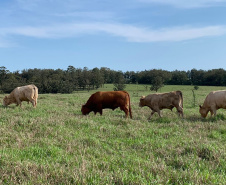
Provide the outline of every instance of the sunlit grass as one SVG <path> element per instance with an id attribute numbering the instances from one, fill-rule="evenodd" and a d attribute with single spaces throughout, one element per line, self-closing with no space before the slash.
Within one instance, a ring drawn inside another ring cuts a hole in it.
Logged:
<path id="1" fill-rule="evenodd" d="M 201 87 L 195 92 L 197 102 L 195 108 L 193 105 L 192 86 L 165 86 L 159 91 L 164 92 L 176 90 L 182 90 L 184 98 L 184 120 L 178 117 L 175 109 L 162 111 L 162 119 L 156 113 L 151 120 L 147 120 L 151 112 L 147 107 L 140 108 L 138 105 L 140 96 L 154 93 L 146 90 L 143 85 L 126 85 L 131 97 L 133 119 L 125 119 L 125 114 L 117 108 L 115 111 L 103 110 L 103 116 L 91 114 L 85 116 L 81 116 L 81 107 L 95 91 L 85 92 L 76 92 L 72 94 L 39 94 L 37 109 L 33 109 L 31 104 L 23 103 L 21 108 L 11 104 L 8 108 L 0 107 L 0 184 L 226 184 L 226 164 L 225 160 L 226 154 L 226 118 L 226 110 L 217 110 L 217 116 L 211 119 L 209 115 L 206 119 L 201 118 L 198 111 L 198 105 L 203 103 L 206 95 L 212 90 L 225 89 L 221 87 Z M 101 90 L 112 90 L 113 85 L 105 85 Z M 0 94 L 1 99 L 5 96 Z"/>

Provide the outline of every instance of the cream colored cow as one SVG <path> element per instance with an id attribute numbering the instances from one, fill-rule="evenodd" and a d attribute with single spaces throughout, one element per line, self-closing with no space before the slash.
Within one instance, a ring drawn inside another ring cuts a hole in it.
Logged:
<path id="1" fill-rule="evenodd" d="M 21 102 L 24 101 L 31 102 L 34 108 L 35 106 L 36 108 L 38 96 L 38 89 L 35 85 L 31 84 L 33 85 L 28 85 L 15 88 L 10 94 L 11 95 L 5 96 L 5 98 L 3 100 L 3 106 L 7 106 L 13 103 L 14 103 L 21 106 Z"/>
<path id="2" fill-rule="evenodd" d="M 205 118 L 210 110 L 211 113 L 211 117 L 213 114 L 214 116 L 216 115 L 216 111 L 221 108 L 226 109 L 226 90 L 222 90 L 220 91 L 213 91 L 209 93 L 205 99 L 205 100 L 202 106 L 200 104 L 200 108 L 199 111 L 202 117 Z"/>

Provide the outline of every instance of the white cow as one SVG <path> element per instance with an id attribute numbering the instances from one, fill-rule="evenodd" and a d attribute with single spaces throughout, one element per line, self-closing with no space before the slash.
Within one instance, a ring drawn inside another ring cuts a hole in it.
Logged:
<path id="1" fill-rule="evenodd" d="M 208 94 L 203 104 L 203 106 L 200 105 L 200 107 L 199 111 L 202 117 L 205 118 L 210 110 L 211 113 L 211 117 L 213 114 L 214 116 L 216 115 L 216 111 L 221 108 L 226 109 L 226 90 L 221 90 L 219 91 L 213 91 Z"/>
<path id="2" fill-rule="evenodd" d="M 3 100 L 3 106 L 7 106 L 13 103 L 14 103 L 21 106 L 21 102 L 24 101 L 31 102 L 34 108 L 35 106 L 36 108 L 38 96 L 38 89 L 35 85 L 31 84 L 32 85 L 28 85 L 15 88 L 10 94 L 11 95 L 5 96 L 5 98 Z"/>

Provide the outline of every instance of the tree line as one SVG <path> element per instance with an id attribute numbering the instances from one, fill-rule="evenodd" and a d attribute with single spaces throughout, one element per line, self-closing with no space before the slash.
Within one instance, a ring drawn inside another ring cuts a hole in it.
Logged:
<path id="1" fill-rule="evenodd" d="M 154 69 L 136 72 L 132 71 L 127 71 L 125 72 L 112 70 L 105 67 L 89 69 L 87 67 L 81 68 L 76 68 L 73 66 L 68 66 L 67 70 L 57 69 L 36 69 L 38 68 L 30 69 L 25 69 L 21 71 L 10 72 L 6 67 L 2 66 L 0 69 L 0 92 L 5 93 L 9 93 L 16 87 L 34 83 L 39 89 L 39 93 L 71 93 L 75 91 L 97 89 L 101 87 L 105 84 L 114 84 L 114 90 L 121 90 L 125 88 L 126 84 L 144 84 L 148 88 L 149 85 L 152 85 L 150 90 L 155 90 L 164 85 L 194 85 L 201 86 L 199 85 L 216 86 L 226 86 L 226 72 L 224 69 L 200 70 L 194 69 L 186 71 L 178 71 L 180 70 L 170 71 L 158 69 Z"/>

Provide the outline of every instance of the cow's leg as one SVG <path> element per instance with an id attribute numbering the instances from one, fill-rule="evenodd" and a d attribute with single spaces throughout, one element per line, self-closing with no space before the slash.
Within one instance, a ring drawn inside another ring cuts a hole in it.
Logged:
<path id="1" fill-rule="evenodd" d="M 101 110 L 100 108 L 99 112 L 102 117 L 103 112 L 102 108 Z"/>
<path id="2" fill-rule="evenodd" d="M 101 116 L 103 112 L 102 109 L 102 105 L 96 105 L 97 106 L 93 109 L 97 110 L 95 111 L 98 112 L 100 113 Z"/>
<path id="3" fill-rule="evenodd" d="M 37 106 L 37 97 L 35 100 L 35 106 Z"/>
<path id="4" fill-rule="evenodd" d="M 126 119 L 127 117 L 128 119 L 129 112 L 128 108 L 125 106 L 119 108 L 121 109 L 121 110 L 125 112 Z"/>
<path id="5" fill-rule="evenodd" d="M 36 108 L 36 104 L 35 99 L 32 103 L 33 107 Z"/>
<path id="6" fill-rule="evenodd" d="M 181 114 L 182 118 L 183 118 L 183 109 L 180 105 L 176 107 L 178 114 L 179 118 Z"/>
<path id="7" fill-rule="evenodd" d="M 36 103 L 35 99 L 31 98 L 28 98 L 28 99 L 32 104 L 34 108 L 36 107 Z"/>
<path id="8" fill-rule="evenodd" d="M 160 117 L 161 117 L 161 113 L 159 108 L 160 107 L 156 106 L 151 107 L 153 108 L 149 107 L 152 111 L 150 116 L 149 119 L 150 120 L 154 113 L 157 112 L 159 116 Z"/>
<path id="9" fill-rule="evenodd" d="M 28 100 L 28 104 L 30 100 L 31 104 L 32 102 L 33 107 L 36 107 L 35 100 L 35 99 L 29 97 L 27 98 Z"/>
<path id="10" fill-rule="evenodd" d="M 19 104 L 21 108 L 21 102 L 19 98 L 16 98 L 16 100 L 17 103 L 16 103 L 18 107 Z"/>
<path id="11" fill-rule="evenodd" d="M 32 99 L 31 102 L 34 108 L 36 107 L 36 103 L 34 99 Z"/>
<path id="12" fill-rule="evenodd" d="M 210 113 L 211 111 L 211 115 L 212 117 L 212 113 L 213 111 L 213 115 L 216 116 L 216 106 L 214 104 L 212 107 L 211 105 Z"/>
<path id="13" fill-rule="evenodd" d="M 162 118 L 160 110 L 158 108 L 157 112 L 160 118 L 161 116 Z"/>
<path id="14" fill-rule="evenodd" d="M 150 117 L 147 119 L 150 120 L 153 115 L 155 112 L 156 111 L 152 110 Z"/>
<path id="15" fill-rule="evenodd" d="M 210 110 L 211 116 L 212 117 L 214 113 L 212 110 Z"/>

